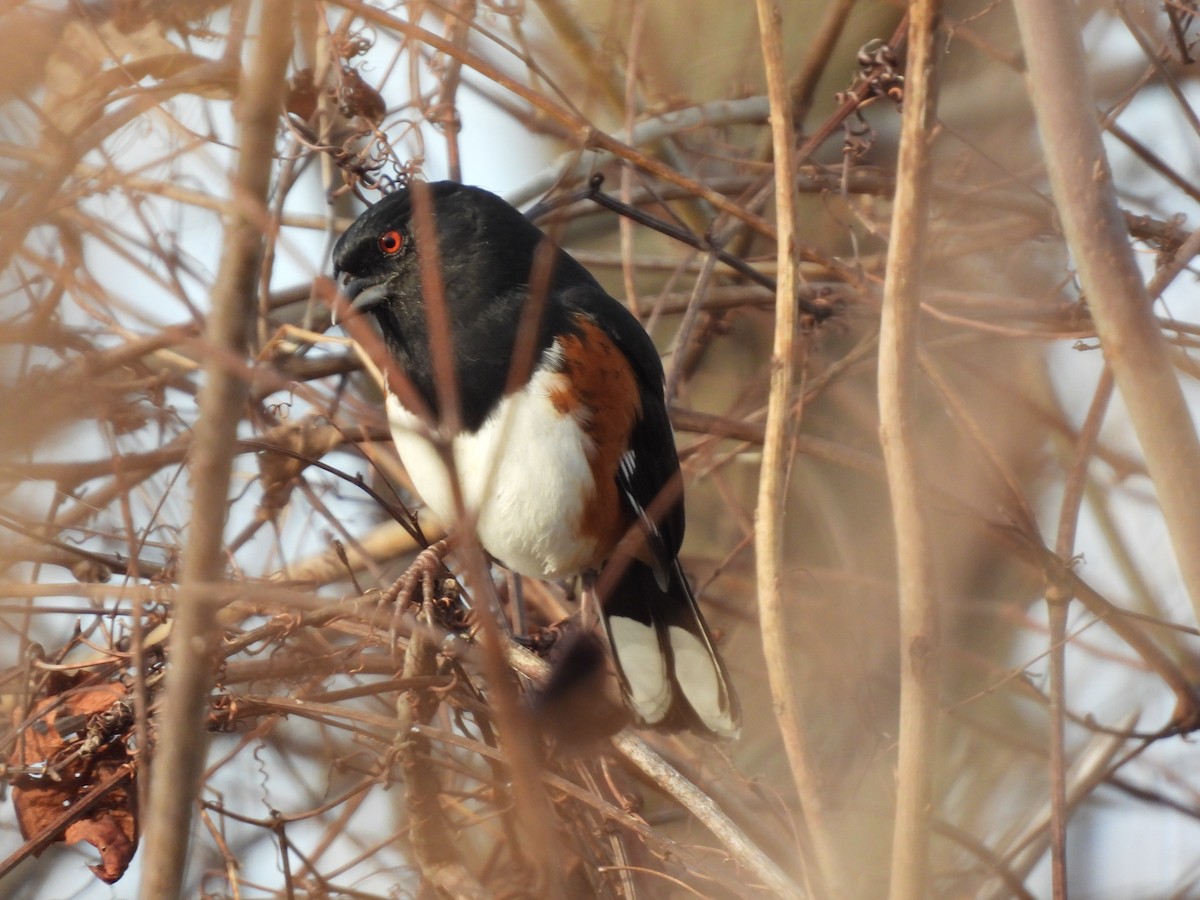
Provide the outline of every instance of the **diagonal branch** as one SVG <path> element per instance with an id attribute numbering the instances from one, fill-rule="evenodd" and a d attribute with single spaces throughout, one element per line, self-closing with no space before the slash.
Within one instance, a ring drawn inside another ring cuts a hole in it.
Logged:
<path id="1" fill-rule="evenodd" d="M 1087 63 L 1074 4 L 1051 0 L 1016 0 L 1015 8 L 1029 73 L 1029 86 L 1042 141 L 1048 175 L 1061 220 L 1104 351 L 1142 447 L 1192 605 L 1200 619 L 1200 519 L 1200 445 L 1148 293 L 1142 281 L 1116 197 L 1087 78 Z"/>
<path id="2" fill-rule="evenodd" d="M 689 781 L 632 732 L 624 730 L 612 738 L 613 746 L 621 755 L 642 772 L 658 787 L 692 813 L 726 848 L 742 866 L 762 881 L 776 897 L 803 897 L 803 892 L 718 806 L 707 794 Z M 538 683 L 549 676 L 550 665 L 524 648 L 510 641 L 506 648 L 507 662 L 515 670 Z"/>

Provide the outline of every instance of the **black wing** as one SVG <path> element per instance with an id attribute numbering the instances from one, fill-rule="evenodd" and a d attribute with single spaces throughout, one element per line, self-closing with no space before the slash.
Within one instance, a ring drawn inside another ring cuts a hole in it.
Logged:
<path id="1" fill-rule="evenodd" d="M 660 588 L 665 590 L 670 579 L 670 570 L 682 544 L 685 528 L 682 481 L 673 432 L 663 394 L 665 377 L 657 349 L 640 323 L 624 306 L 606 293 L 579 264 L 567 257 L 572 266 L 560 265 L 559 270 L 567 268 L 575 285 L 562 293 L 567 307 L 584 315 L 610 338 L 625 355 L 634 369 L 641 396 L 641 416 L 635 424 L 616 476 L 623 497 L 645 529 L 652 557 L 652 567 Z M 578 277 L 581 271 L 587 282 Z"/>
<path id="2" fill-rule="evenodd" d="M 577 280 L 563 295 L 572 309 L 587 316 L 621 348 L 635 370 L 640 390 L 642 415 L 635 424 L 615 477 L 622 496 L 644 528 L 650 551 L 649 565 L 633 558 L 614 561 L 621 569 L 619 577 L 602 592 L 605 622 L 628 704 L 642 723 L 669 728 L 689 727 L 726 738 L 739 734 L 739 707 L 731 681 L 677 559 L 685 529 L 682 478 L 663 391 L 664 374 L 657 350 L 639 322 L 589 277 Z"/>

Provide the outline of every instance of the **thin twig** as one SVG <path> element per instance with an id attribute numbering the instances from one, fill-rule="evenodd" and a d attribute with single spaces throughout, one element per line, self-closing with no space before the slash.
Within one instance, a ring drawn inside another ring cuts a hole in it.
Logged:
<path id="1" fill-rule="evenodd" d="M 803 66 L 790 87 L 793 120 L 795 128 L 802 128 L 812 107 L 817 86 L 826 71 L 835 48 L 843 34 L 847 21 L 859 0 L 836 0 L 829 5 L 819 28 L 810 43 Z"/>
<path id="2" fill-rule="evenodd" d="M 429 738 L 418 731 L 415 726 L 428 724 L 439 706 L 438 694 L 414 687 L 398 702 L 397 757 L 405 773 L 406 801 L 411 822 L 410 837 L 417 865 L 432 885 L 450 896 L 473 900 L 481 900 L 489 895 L 463 864 L 441 805 L 439 778 L 431 758 Z M 421 603 L 422 611 L 405 653 L 403 675 L 405 679 L 435 678 L 437 671 L 438 645 L 432 634 L 431 600 L 427 597 Z"/>
<path id="3" fill-rule="evenodd" d="M 1061 589 L 1059 582 L 1051 582 L 1046 591 L 1050 648 L 1050 710 L 1051 722 L 1048 757 L 1051 789 L 1051 865 L 1053 894 L 1056 900 L 1064 900 L 1067 894 L 1066 820 L 1067 816 L 1065 736 L 1066 703 L 1065 692 L 1065 651 L 1067 615 L 1071 596 Z M 1090 463 L 1114 386 L 1110 368 L 1104 368 L 1077 441 L 1061 504 L 1055 550 L 1060 559 L 1069 560 L 1074 556 L 1075 538 Z"/>
<path id="4" fill-rule="evenodd" d="M 801 897 L 805 894 L 778 866 L 763 853 L 708 795 L 689 781 L 640 739 L 626 729 L 612 739 L 614 747 L 637 768 L 644 773 L 661 789 L 693 814 L 734 856 L 739 862 L 753 872 L 778 897 Z M 509 664 L 524 675 L 536 681 L 544 681 L 551 671 L 548 664 L 520 646 L 510 643 L 506 651 Z"/>
<path id="5" fill-rule="evenodd" d="M 1004 878 L 997 876 L 975 895 L 990 900 L 998 900 L 1012 896 L 1007 882 L 1012 879 L 1023 882 L 1044 854 L 1050 826 L 1051 809 L 1048 801 L 1009 844 L 1009 848 L 1001 860 L 1007 874 Z M 1110 764 L 1126 743 L 1126 737 L 1098 733 L 1080 752 L 1067 774 L 1067 811 L 1076 810 L 1109 775 Z M 1138 715 L 1135 711 L 1126 717 L 1117 728 L 1126 730 L 1135 723 Z"/>
<path id="6" fill-rule="evenodd" d="M 416 40 L 461 61 L 498 86 L 502 87 L 528 102 L 575 135 L 584 149 L 597 149 L 608 152 L 669 183 L 683 187 L 767 237 L 775 237 L 774 228 L 763 219 L 701 182 L 684 175 L 667 164 L 604 132 L 600 131 L 575 111 L 553 102 L 546 96 L 511 77 L 498 67 L 475 55 L 464 51 L 440 36 L 413 23 L 372 7 L 358 0 L 340 0 L 339 5 L 353 12 L 366 21 Z"/>

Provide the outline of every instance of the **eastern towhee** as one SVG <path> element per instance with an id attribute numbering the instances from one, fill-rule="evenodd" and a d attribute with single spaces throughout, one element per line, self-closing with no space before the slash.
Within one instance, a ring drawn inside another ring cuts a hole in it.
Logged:
<path id="1" fill-rule="evenodd" d="M 635 317 L 607 293 L 587 270 L 502 198 L 479 188 L 440 182 L 400 187 L 362 214 L 334 247 L 335 277 L 353 309 L 372 313 L 395 363 L 407 375 L 434 423 L 443 422 L 435 363 L 439 346 L 451 348 L 458 400 L 458 430 L 450 440 L 463 508 L 473 511 L 482 548 L 503 565 L 524 575 L 550 580 L 582 576 L 597 589 L 627 705 L 642 724 L 671 728 L 686 727 L 725 737 L 737 736 L 740 715 L 733 687 L 677 558 L 685 528 L 679 461 L 665 403 L 663 368 L 655 346 Z M 422 499 L 444 524 L 455 523 L 458 506 L 446 461 L 431 439 L 430 422 L 390 391 L 385 402 L 395 446 Z M 440 271 L 442 303 L 449 324 L 449 342 L 431 340 L 430 310 L 435 304 L 422 290 L 423 277 Z M 436 253 L 422 244 L 429 223 L 437 236 Z"/>

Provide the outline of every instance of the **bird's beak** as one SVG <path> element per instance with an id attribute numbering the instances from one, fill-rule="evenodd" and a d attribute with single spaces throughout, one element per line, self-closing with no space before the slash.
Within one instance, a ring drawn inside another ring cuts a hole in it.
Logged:
<path id="1" fill-rule="evenodd" d="M 389 293 L 388 280 L 373 276 L 355 279 L 348 272 L 335 272 L 335 277 L 339 292 L 346 300 L 352 316 L 364 312 L 386 300 Z M 339 324 L 336 305 L 332 315 L 333 325 Z"/>

